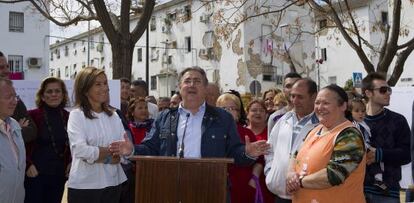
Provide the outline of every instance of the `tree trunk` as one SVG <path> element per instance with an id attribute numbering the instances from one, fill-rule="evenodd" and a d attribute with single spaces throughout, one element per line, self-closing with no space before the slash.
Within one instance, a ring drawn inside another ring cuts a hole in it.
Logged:
<path id="1" fill-rule="evenodd" d="M 113 79 L 119 79 L 123 77 L 130 79 L 131 79 L 133 54 L 134 49 L 134 45 L 131 43 L 125 42 L 125 40 L 120 40 L 119 43 L 113 44 L 112 45 L 112 63 L 113 75 Z"/>

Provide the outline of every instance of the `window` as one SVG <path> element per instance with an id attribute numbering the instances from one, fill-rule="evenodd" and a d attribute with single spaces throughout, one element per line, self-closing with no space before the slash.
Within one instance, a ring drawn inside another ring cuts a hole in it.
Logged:
<path id="1" fill-rule="evenodd" d="M 151 76 L 150 80 L 151 82 L 151 90 L 156 90 L 157 86 L 157 77 L 155 76 Z"/>
<path id="2" fill-rule="evenodd" d="M 173 56 L 171 55 L 167 57 L 169 58 L 168 59 L 167 64 L 172 64 L 173 58 Z"/>
<path id="3" fill-rule="evenodd" d="M 142 62 L 142 48 L 138 48 L 137 51 L 137 60 L 138 62 Z"/>
<path id="4" fill-rule="evenodd" d="M 69 77 L 69 67 L 67 66 L 65 66 L 65 77 Z"/>
<path id="5" fill-rule="evenodd" d="M 24 13 L 18 12 L 9 12 L 9 31 L 12 32 L 24 32 Z"/>
<path id="6" fill-rule="evenodd" d="M 264 66 L 263 64 L 263 76 L 262 80 L 265 81 L 274 81 L 275 70 L 278 68 L 269 64 L 265 64 Z"/>
<path id="7" fill-rule="evenodd" d="M 283 80 L 284 76 L 282 75 L 276 75 L 276 84 L 281 85 L 283 84 L 284 78 Z"/>
<path id="8" fill-rule="evenodd" d="M 155 31 L 156 29 L 156 17 L 154 16 L 151 17 L 150 25 L 150 29 L 151 31 Z"/>
<path id="9" fill-rule="evenodd" d="M 65 46 L 65 51 L 64 55 L 67 56 L 68 56 L 69 49 L 68 46 Z"/>
<path id="10" fill-rule="evenodd" d="M 175 21 L 176 19 L 176 13 L 174 12 L 167 14 L 167 18 L 171 21 Z"/>
<path id="11" fill-rule="evenodd" d="M 58 60 L 60 57 L 60 50 L 58 47 L 55 51 L 55 53 Z"/>
<path id="12" fill-rule="evenodd" d="M 335 76 L 332 76 L 328 77 L 328 80 L 329 84 L 336 84 L 337 82 L 337 77 Z"/>
<path id="13" fill-rule="evenodd" d="M 76 48 L 76 42 L 73 43 L 73 48 Z"/>
<path id="14" fill-rule="evenodd" d="M 263 75 L 263 81 L 272 81 L 272 75 Z"/>
<path id="15" fill-rule="evenodd" d="M 323 19 L 319 21 L 319 29 L 322 29 L 327 27 L 327 19 Z"/>
<path id="16" fill-rule="evenodd" d="M 23 56 L 19 55 L 9 55 L 8 58 L 8 62 L 10 67 L 10 71 L 13 72 L 23 72 Z"/>
<path id="17" fill-rule="evenodd" d="M 192 50 L 191 45 L 191 37 L 189 36 L 190 37 L 185 37 L 185 47 L 187 52 L 191 52 L 191 48 Z"/>
<path id="18" fill-rule="evenodd" d="M 51 52 L 50 55 L 50 60 L 53 61 L 53 54 L 55 53 Z"/>
<path id="19" fill-rule="evenodd" d="M 321 51 L 321 58 L 324 60 L 322 61 L 327 61 L 327 52 L 326 48 L 322 48 Z"/>
<path id="20" fill-rule="evenodd" d="M 95 45 L 94 38 L 92 35 L 90 38 L 90 48 L 93 48 L 91 49 L 95 48 Z"/>
<path id="21" fill-rule="evenodd" d="M 388 25 L 388 12 L 381 12 L 381 21 L 383 25 Z"/>
<path id="22" fill-rule="evenodd" d="M 184 7 L 184 15 L 187 21 L 188 20 L 191 18 L 191 9 L 190 5 L 188 5 Z"/>

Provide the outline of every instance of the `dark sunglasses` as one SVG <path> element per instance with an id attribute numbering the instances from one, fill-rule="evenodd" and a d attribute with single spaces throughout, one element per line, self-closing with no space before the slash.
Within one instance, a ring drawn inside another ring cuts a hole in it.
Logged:
<path id="1" fill-rule="evenodd" d="M 372 89 L 375 90 L 379 90 L 379 93 L 384 94 L 388 92 L 391 94 L 392 92 L 392 88 L 388 86 L 383 86 L 381 87 Z"/>

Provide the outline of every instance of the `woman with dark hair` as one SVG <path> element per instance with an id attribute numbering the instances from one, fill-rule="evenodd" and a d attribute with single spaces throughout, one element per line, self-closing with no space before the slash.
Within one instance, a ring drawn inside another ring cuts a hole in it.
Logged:
<path id="1" fill-rule="evenodd" d="M 66 129 L 69 114 L 64 108 L 68 102 L 68 93 L 65 84 L 61 79 L 53 77 L 49 77 L 43 80 L 35 97 L 37 108 L 32 110 L 28 111 L 38 129 L 38 134 L 35 140 L 27 144 L 26 157 L 27 166 L 25 182 L 26 193 L 25 200 L 26 203 L 36 202 L 55 203 L 61 202 L 64 189 L 64 185 L 67 178 L 68 168 L 70 160 L 70 152 L 68 142 L 68 137 Z"/>
<path id="2" fill-rule="evenodd" d="M 120 163 L 122 156 L 132 154 L 133 143 L 128 144 L 121 153 L 121 155 L 110 152 L 109 148 L 111 144 L 118 142 L 125 142 L 128 138 L 122 123 L 118 115 L 112 110 L 108 106 L 109 91 L 108 82 L 104 71 L 93 67 L 88 67 L 83 69 L 77 74 L 74 85 L 75 107 L 70 114 L 68 124 L 68 130 L 70 145 L 72 156 L 72 166 L 69 174 L 68 185 L 68 203 L 90 203 L 119 202 L 121 194 L 121 184 L 127 179 Z"/>
<path id="3" fill-rule="evenodd" d="M 348 97 L 344 90 L 340 87 L 336 85 L 329 85 L 321 90 L 317 95 L 314 110 L 320 122 L 307 136 L 295 159 L 291 163 L 291 171 L 288 175 L 287 182 L 287 191 L 293 194 L 292 202 L 335 202 L 339 203 L 356 202 L 360 203 L 365 202 L 363 187 L 366 163 L 366 157 L 364 141 L 360 131 L 345 117 L 345 112 L 347 108 Z"/>
<path id="4" fill-rule="evenodd" d="M 254 134 L 257 140 L 268 140 L 267 129 L 267 118 L 268 116 L 265 103 L 261 100 L 255 99 L 250 102 L 247 106 L 247 114 L 248 124 L 247 128 L 251 130 Z M 264 202 L 274 202 L 274 195 L 267 188 L 263 171 L 264 164 L 260 164 L 257 166 L 261 172 L 258 179 L 263 189 L 262 194 L 263 192 Z M 260 158 L 265 159 L 262 155 Z"/>

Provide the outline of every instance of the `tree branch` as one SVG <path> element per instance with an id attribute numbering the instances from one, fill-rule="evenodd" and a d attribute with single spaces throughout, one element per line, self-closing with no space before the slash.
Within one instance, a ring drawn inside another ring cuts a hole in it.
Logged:
<path id="1" fill-rule="evenodd" d="M 329 11 L 326 10 L 315 2 L 314 0 L 311 1 L 308 1 L 312 7 L 316 8 L 317 9 L 322 9 L 321 11 L 326 14 L 330 16 L 333 20 L 338 29 L 341 33 L 344 38 L 351 47 L 351 48 L 355 50 L 356 53 L 360 59 L 363 64 L 365 69 L 368 73 L 376 71 L 375 70 L 373 65 L 370 61 L 362 48 L 358 46 L 347 32 L 345 27 L 343 25 L 341 20 L 338 15 L 337 11 L 334 8 L 330 1 L 326 0 L 323 1 L 330 7 Z"/>
<path id="2" fill-rule="evenodd" d="M 115 45 L 119 39 L 117 31 L 116 32 L 115 27 L 113 24 L 109 13 L 106 7 L 104 0 L 93 0 L 93 2 L 98 19 L 107 37 L 111 44 L 111 45 Z"/>
<path id="3" fill-rule="evenodd" d="M 153 11 L 155 4 L 155 0 L 146 0 L 143 7 L 144 11 L 144 12 L 141 16 L 141 17 L 137 23 L 137 24 L 131 34 L 131 41 L 136 43 L 145 31 L 149 21 L 151 19 L 151 15 Z"/>
<path id="4" fill-rule="evenodd" d="M 399 35 L 400 28 L 401 8 L 401 0 L 394 0 L 393 17 L 393 21 L 392 25 L 391 34 L 388 44 L 385 50 L 385 53 L 378 63 L 377 72 L 386 73 L 387 73 L 390 65 L 392 61 L 398 50 L 397 48 Z"/>

